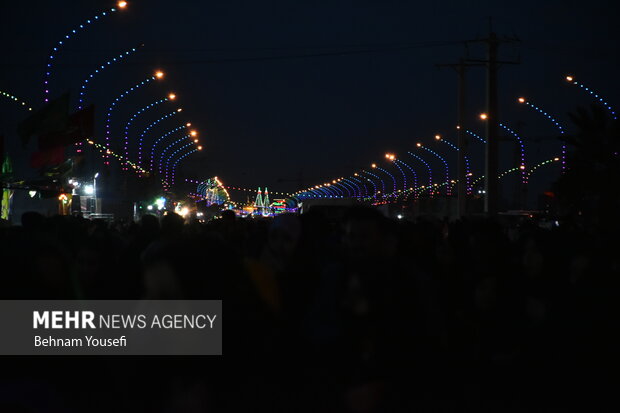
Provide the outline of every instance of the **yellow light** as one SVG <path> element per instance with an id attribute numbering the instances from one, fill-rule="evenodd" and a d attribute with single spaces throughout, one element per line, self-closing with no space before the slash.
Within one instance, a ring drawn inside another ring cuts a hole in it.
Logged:
<path id="1" fill-rule="evenodd" d="M 168 96 L 169 101 L 170 100 L 174 100 L 176 99 L 176 95 L 174 93 L 170 93 Z"/>
<path id="2" fill-rule="evenodd" d="M 354 173 L 354 176 L 358 176 L 358 173 Z"/>
<path id="3" fill-rule="evenodd" d="M 519 169 L 524 170 L 525 170 L 525 165 L 521 165 L 519 168 Z"/>
<path id="4" fill-rule="evenodd" d="M 521 97 L 519 99 L 518 97 L 518 102 L 521 103 L 525 103 L 525 98 Z"/>
<path id="5" fill-rule="evenodd" d="M 192 136 L 193 137 L 197 136 L 197 131 L 193 130 L 190 132 L 191 137 Z"/>
<path id="6" fill-rule="evenodd" d="M 557 157 L 552 160 L 557 161 L 561 160 L 559 159 L 561 158 L 557 158 Z"/>
<path id="7" fill-rule="evenodd" d="M 186 127 L 191 127 L 191 123 L 187 122 L 189 123 L 186 123 Z"/>
<path id="8" fill-rule="evenodd" d="M 436 141 L 437 140 L 441 140 L 441 136 L 438 134 L 436 135 L 435 136 Z"/>
<path id="9" fill-rule="evenodd" d="M 480 119 L 485 120 L 489 117 L 488 116 L 486 113 L 481 113 L 480 115 Z"/>
<path id="10" fill-rule="evenodd" d="M 374 163 L 372 164 L 371 165 L 372 168 L 376 168 L 378 166 Z"/>
<path id="11" fill-rule="evenodd" d="M 199 141 L 200 140 L 196 139 L 195 138 L 194 143 L 198 143 Z"/>
<path id="12" fill-rule="evenodd" d="M 129 4 L 125 1 L 119 1 L 117 4 L 120 9 L 124 9 Z"/>
<path id="13" fill-rule="evenodd" d="M 418 147 L 422 147 L 422 144 L 421 143 L 417 143 L 416 146 Z"/>
<path id="14" fill-rule="evenodd" d="M 198 150 L 202 150 L 203 147 L 202 146 L 198 146 L 197 148 Z"/>
<path id="15" fill-rule="evenodd" d="M 155 73 L 155 77 L 158 79 L 162 79 L 164 76 L 164 72 L 162 71 L 158 71 Z"/>
<path id="16" fill-rule="evenodd" d="M 566 76 L 566 80 L 570 82 L 572 82 L 574 79 L 574 77 L 569 75 L 570 76 Z"/>

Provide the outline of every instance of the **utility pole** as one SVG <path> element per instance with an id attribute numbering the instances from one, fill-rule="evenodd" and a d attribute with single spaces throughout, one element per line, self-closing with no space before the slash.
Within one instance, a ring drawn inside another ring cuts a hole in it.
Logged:
<path id="1" fill-rule="evenodd" d="M 465 58 L 460 58 L 458 63 L 454 64 L 438 64 L 437 67 L 450 67 L 456 70 L 458 79 L 457 96 L 457 144 L 458 148 L 457 177 L 457 215 L 459 218 L 466 215 L 467 207 L 466 166 L 465 159 L 468 153 L 468 147 L 469 141 L 465 132 L 464 122 L 466 107 L 466 80 L 465 76 L 467 67 L 474 66 L 481 66 L 484 64 L 478 63 L 465 63 Z"/>
<path id="2" fill-rule="evenodd" d="M 520 41 L 516 38 L 512 38 L 504 37 L 500 40 L 493 31 L 489 22 L 489 34 L 487 38 L 468 41 L 468 43 L 484 43 L 487 47 L 487 60 L 481 60 L 467 59 L 471 62 L 484 63 L 487 69 L 487 78 L 486 103 L 487 107 L 486 116 L 486 141 L 487 139 L 485 158 L 485 193 L 484 212 L 489 216 L 494 216 L 498 213 L 499 209 L 500 192 L 498 172 L 499 160 L 499 142 L 498 131 L 499 121 L 497 72 L 500 64 L 519 64 L 519 61 L 498 61 L 498 54 L 499 45 L 503 43 L 510 43 Z"/>

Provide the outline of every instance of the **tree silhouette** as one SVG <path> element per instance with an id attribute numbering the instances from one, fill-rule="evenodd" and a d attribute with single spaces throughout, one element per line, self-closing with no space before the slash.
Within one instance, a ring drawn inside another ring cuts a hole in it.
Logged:
<path id="1" fill-rule="evenodd" d="M 554 190 L 557 196 L 560 208 L 566 214 L 578 218 L 586 225 L 592 225 L 596 228 L 618 228 L 620 207 L 620 135 L 619 122 L 610 118 L 604 108 L 593 104 L 590 109 L 578 108 L 575 113 L 568 114 L 577 128 L 576 133 L 563 138 L 572 148 L 568 158 L 568 167 L 566 172 L 554 185 Z"/>

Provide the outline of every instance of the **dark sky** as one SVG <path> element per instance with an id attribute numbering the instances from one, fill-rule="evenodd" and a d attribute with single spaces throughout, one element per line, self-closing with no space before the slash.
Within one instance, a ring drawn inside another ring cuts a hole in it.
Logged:
<path id="1" fill-rule="evenodd" d="M 51 87 L 53 95 L 70 88 L 75 99 L 81 80 L 99 64 L 138 43 L 146 46 L 122 63 L 110 67 L 93 82 L 89 97 L 98 109 L 98 136 L 102 136 L 104 110 L 118 93 L 160 68 L 167 72 L 166 82 L 146 87 L 120 105 L 113 125 L 118 128 L 139 108 L 175 90 L 185 111 L 182 121 L 191 121 L 200 131 L 206 150 L 186 160 L 180 171 L 184 177 L 203 179 L 217 174 L 228 185 L 289 191 L 297 189 L 296 179 L 301 171 L 306 185 L 353 173 L 357 169 L 382 160 L 388 150 L 404 157 L 417 141 L 431 143 L 435 132 L 454 137 L 456 106 L 456 75 L 449 69 L 437 69 L 434 64 L 454 62 L 466 52 L 462 41 L 486 35 L 489 15 L 498 34 L 519 37 L 521 44 L 501 46 L 502 59 L 521 59 L 521 65 L 501 67 L 501 120 L 513 126 L 520 124 L 524 137 L 552 137 L 554 130 L 539 116 L 514 102 L 522 94 L 568 123 L 567 112 L 591 101 L 586 94 L 562 80 L 569 72 L 602 93 L 611 103 L 620 102 L 617 80 L 619 27 L 617 23 L 618 7 L 611 1 L 359 1 L 164 1 L 131 1 L 128 9 L 99 22 L 70 41 L 58 55 Z M 43 68 L 52 45 L 74 27 L 114 3 L 107 1 L 2 1 L 0 11 L 2 50 L 0 88 L 36 105 L 41 104 Z M 484 127 L 475 117 L 484 108 L 484 69 L 472 68 L 468 74 L 468 128 L 482 133 Z M 24 114 L 10 101 L 0 96 L 2 129 L 9 140 L 15 140 L 14 125 Z M 558 145 L 548 141 L 528 142 L 529 165 L 556 155 Z M 161 107 L 136 122 L 138 130 L 170 109 Z M 511 145 L 503 144 L 503 170 L 511 167 Z M 468 50 L 470 58 L 484 58 L 484 48 L 472 44 Z M 473 147 L 474 170 L 478 169 L 482 148 Z M 161 133 L 182 123 L 181 118 L 162 124 Z"/>

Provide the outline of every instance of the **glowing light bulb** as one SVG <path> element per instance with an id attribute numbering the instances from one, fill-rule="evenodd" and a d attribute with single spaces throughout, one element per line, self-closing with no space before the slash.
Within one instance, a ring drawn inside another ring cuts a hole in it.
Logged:
<path id="1" fill-rule="evenodd" d="M 574 79 L 574 77 L 569 75 L 567 77 L 566 75 L 566 79 L 568 82 L 572 82 Z"/>
<path id="2" fill-rule="evenodd" d="M 164 72 L 162 71 L 158 71 L 155 73 L 155 77 L 158 79 L 162 79 L 164 76 Z"/>
<path id="3" fill-rule="evenodd" d="M 488 115 L 486 113 L 482 113 L 478 116 L 480 116 L 480 119 L 484 120 L 488 119 Z"/>
<path id="4" fill-rule="evenodd" d="M 125 1 L 119 1 L 117 4 L 117 6 L 121 9 L 123 9 L 127 7 L 128 3 Z"/>
<path id="5" fill-rule="evenodd" d="M 521 103 L 525 103 L 525 98 L 521 97 L 519 99 L 518 97 L 518 102 Z"/>
<path id="6" fill-rule="evenodd" d="M 176 95 L 174 93 L 170 93 L 168 96 L 169 101 L 170 100 L 174 100 L 176 99 Z"/>

